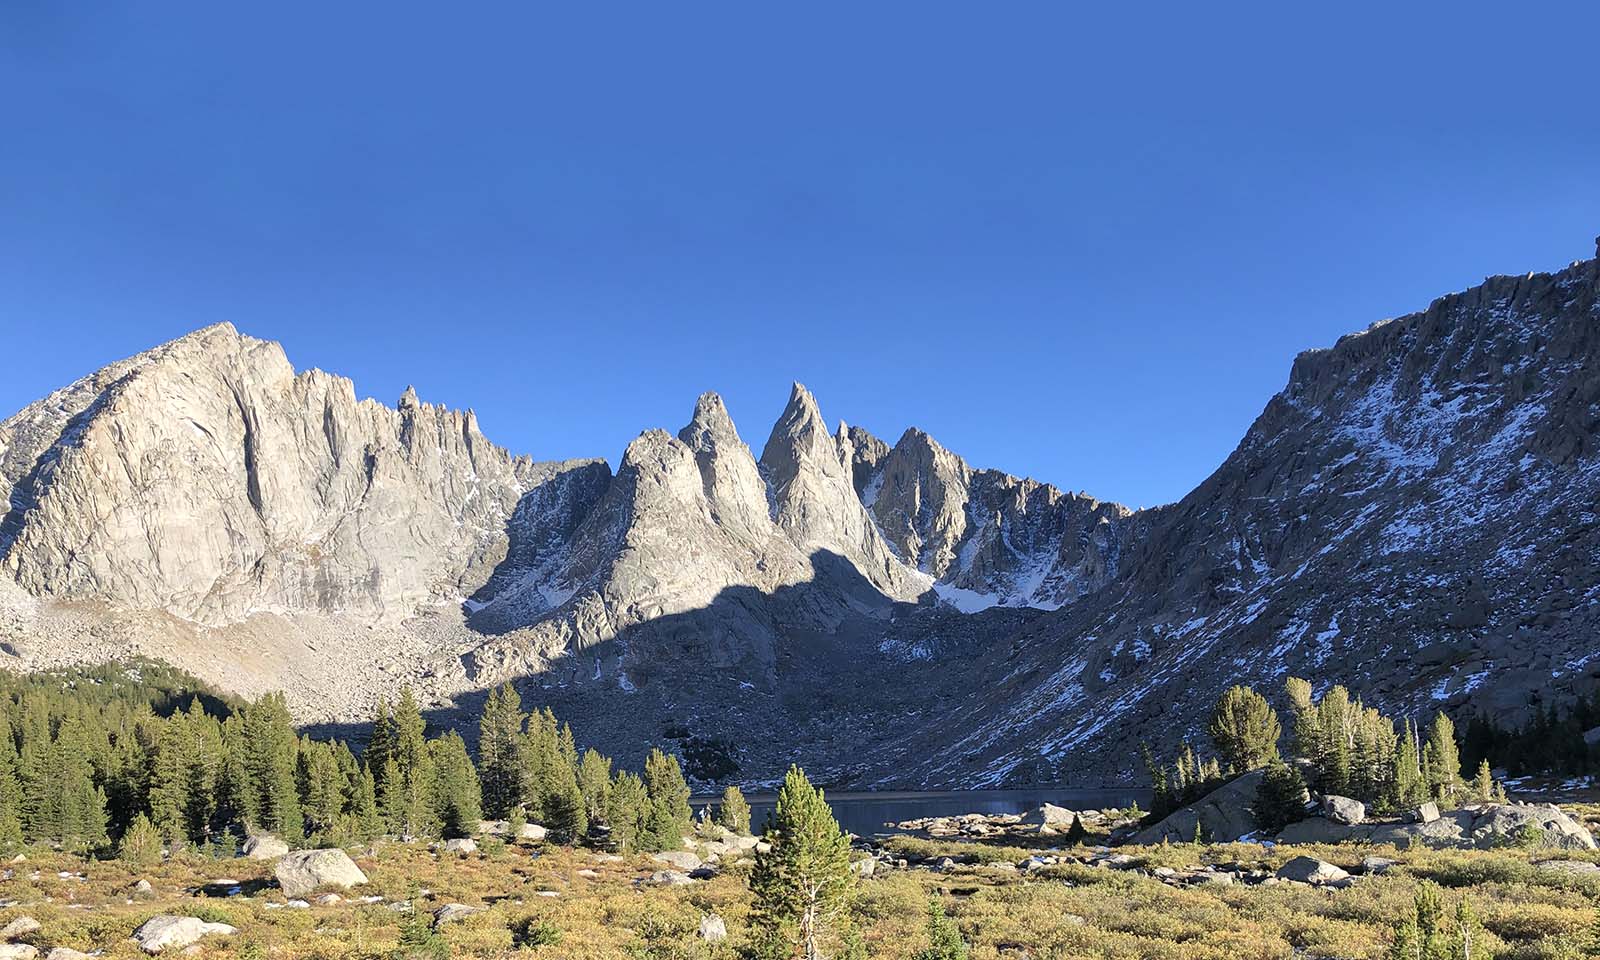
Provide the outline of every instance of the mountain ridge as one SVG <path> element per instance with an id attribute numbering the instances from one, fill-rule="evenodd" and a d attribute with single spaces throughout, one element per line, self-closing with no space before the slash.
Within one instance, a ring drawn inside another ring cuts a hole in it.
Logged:
<path id="1" fill-rule="evenodd" d="M 802 756 L 843 784 L 998 784 L 1126 775 L 1134 728 L 1169 742 L 1192 726 L 1220 682 L 1244 678 L 1269 687 L 1289 671 L 1346 683 L 1385 707 L 1488 709 L 1510 717 L 1597 684 L 1590 604 L 1600 597 L 1600 527 L 1585 506 L 1599 489 L 1595 260 L 1552 273 L 1498 278 L 1296 356 L 1288 378 L 1220 467 L 1180 501 L 1139 511 L 969 463 L 914 426 L 892 445 L 845 421 L 830 432 L 816 398 L 797 382 L 758 459 L 715 393 L 701 394 L 685 427 L 641 432 L 613 471 L 603 459 L 538 462 L 488 442 L 471 414 L 423 404 L 409 387 L 395 408 L 356 398 L 350 380 L 290 366 L 280 347 L 217 324 L 92 373 L 1 423 L 0 634 L 13 669 L 129 652 L 168 657 L 245 693 L 282 685 L 308 722 L 356 722 L 377 695 L 410 681 L 451 721 L 469 725 L 473 691 L 509 680 L 587 720 L 603 743 L 654 737 L 669 719 L 717 734 L 772 724 L 792 742 L 746 746 L 749 768 L 765 771 Z M 336 652 L 337 665 L 303 663 L 305 650 Z"/>

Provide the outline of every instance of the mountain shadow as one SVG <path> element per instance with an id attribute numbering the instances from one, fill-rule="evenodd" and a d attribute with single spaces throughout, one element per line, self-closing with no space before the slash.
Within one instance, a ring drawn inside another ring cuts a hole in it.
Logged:
<path id="1" fill-rule="evenodd" d="M 811 555 L 816 578 L 768 593 L 746 585 L 723 588 L 707 606 L 656 618 L 551 661 L 544 670 L 511 680 L 526 709 L 548 707 L 572 727 L 580 747 L 594 746 L 627 767 L 638 767 L 653 744 L 676 748 L 712 742 L 725 746 L 737 770 L 718 779 L 753 784 L 777 781 L 789 763 L 799 763 L 831 787 L 867 787 L 894 780 L 893 771 L 881 768 L 919 727 L 940 727 L 969 706 L 974 671 L 996 636 L 1005 636 L 1043 615 L 1041 610 L 1000 608 L 964 615 L 929 602 L 899 603 L 883 596 L 845 557 L 821 549 Z M 424 712 L 431 728 L 457 730 L 473 745 L 490 684 Z M 518 641 L 514 633 L 496 637 L 465 659 L 469 677 Z M 369 732 L 364 724 L 334 724 L 313 729 L 361 745 Z M 1039 770 L 1032 781 L 1053 784 L 1052 770 Z"/>

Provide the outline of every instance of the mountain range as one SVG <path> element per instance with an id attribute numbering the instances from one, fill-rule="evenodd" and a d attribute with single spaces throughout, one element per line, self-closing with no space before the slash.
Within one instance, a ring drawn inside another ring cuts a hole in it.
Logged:
<path id="1" fill-rule="evenodd" d="M 770 779 L 796 759 L 834 785 L 942 787 L 1104 782 L 1132 775 L 1141 738 L 1164 750 L 1197 731 L 1221 688 L 1247 681 L 1276 695 L 1286 675 L 1339 684 L 1388 711 L 1482 711 L 1514 723 L 1542 705 L 1600 690 L 1600 450 L 1600 260 L 1552 273 L 1497 278 L 1303 355 L 1227 461 L 1179 503 L 1138 511 L 970 464 L 915 427 L 892 444 L 844 422 L 830 430 L 815 397 L 797 383 L 758 455 L 742 438 L 717 394 L 702 394 L 681 430 L 642 432 L 613 469 L 605 460 L 543 462 L 510 453 L 481 434 L 475 415 L 424 403 L 409 388 L 394 407 L 358 398 L 349 379 L 292 366 L 280 346 L 218 324 L 109 366 L 28 406 L 0 425 L 0 666 L 27 670 L 142 656 L 168 661 L 242 695 L 283 689 L 301 722 L 358 733 L 378 698 L 412 685 L 440 723 L 471 732 L 485 689 L 508 681 L 572 722 L 581 739 L 631 760 L 665 736 L 727 746 L 746 780 Z"/>

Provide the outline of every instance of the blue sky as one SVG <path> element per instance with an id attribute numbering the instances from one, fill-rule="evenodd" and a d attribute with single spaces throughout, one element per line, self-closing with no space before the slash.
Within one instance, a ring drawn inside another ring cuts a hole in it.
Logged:
<path id="1" fill-rule="evenodd" d="M 218 320 L 284 343 L 293 362 L 351 375 L 359 393 L 391 402 L 412 382 L 425 400 L 475 408 L 491 439 L 542 458 L 599 455 L 613 460 L 642 428 L 683 424 L 700 390 L 718 389 L 757 452 L 796 378 L 811 386 L 829 419 L 860 423 L 890 440 L 917 424 L 972 461 L 1141 506 L 1178 499 L 1217 466 L 1287 376 L 1293 355 L 1496 274 L 1552 268 L 1591 254 L 1600 225 L 1600 117 L 1594 107 L 1597 4 L 1330 4 L 1121 5 L 739 4 L 96 3 L 12 0 L 0 7 L 0 355 L 0 417 L 110 360 Z"/>

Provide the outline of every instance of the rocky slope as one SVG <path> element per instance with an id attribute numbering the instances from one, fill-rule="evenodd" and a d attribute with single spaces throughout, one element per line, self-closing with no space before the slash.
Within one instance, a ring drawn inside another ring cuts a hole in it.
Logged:
<path id="1" fill-rule="evenodd" d="M 357 399 L 349 381 L 315 371 L 296 374 L 278 346 L 214 326 L 96 373 L 0 423 L 0 639 L 15 668 L 142 653 L 164 658 L 247 694 L 283 686 L 308 722 L 354 722 L 403 682 L 419 686 L 444 721 L 468 726 L 484 687 L 512 679 L 626 758 L 667 731 L 738 740 L 747 775 L 766 776 L 796 758 L 842 784 L 993 784 L 1126 775 L 1139 737 L 1168 744 L 1193 727 L 1223 685 L 1243 679 L 1274 688 L 1287 673 L 1346 683 L 1387 709 L 1484 708 L 1514 717 L 1534 700 L 1592 690 L 1600 669 L 1592 607 L 1600 595 L 1600 534 L 1596 527 L 1596 263 L 1588 260 L 1559 273 L 1497 279 L 1298 358 L 1289 380 L 1216 473 L 1178 504 L 1139 512 L 969 464 L 915 428 L 891 446 L 857 426 L 828 430 L 815 398 L 797 385 L 757 459 L 714 394 L 703 395 L 680 432 L 648 431 L 628 446 L 614 475 L 603 461 L 537 463 L 484 440 L 473 417 L 402 397 L 396 408 Z"/>
<path id="2" fill-rule="evenodd" d="M 920 771 L 920 779 L 988 782 L 1129 769 L 1137 738 L 1170 747 L 1195 725 L 1223 686 L 1244 680 L 1275 691 L 1287 674 L 1346 684 L 1368 701 L 1394 710 L 1483 710 L 1515 723 L 1535 704 L 1592 692 L 1600 682 L 1600 529 L 1594 512 L 1600 485 L 1595 429 L 1600 422 L 1600 268 L 1586 260 L 1558 273 L 1500 278 L 1298 357 L 1285 390 L 1273 397 L 1231 457 L 1192 494 L 1155 512 L 1119 578 L 1085 601 L 1035 621 L 978 661 L 973 692 Z"/>

